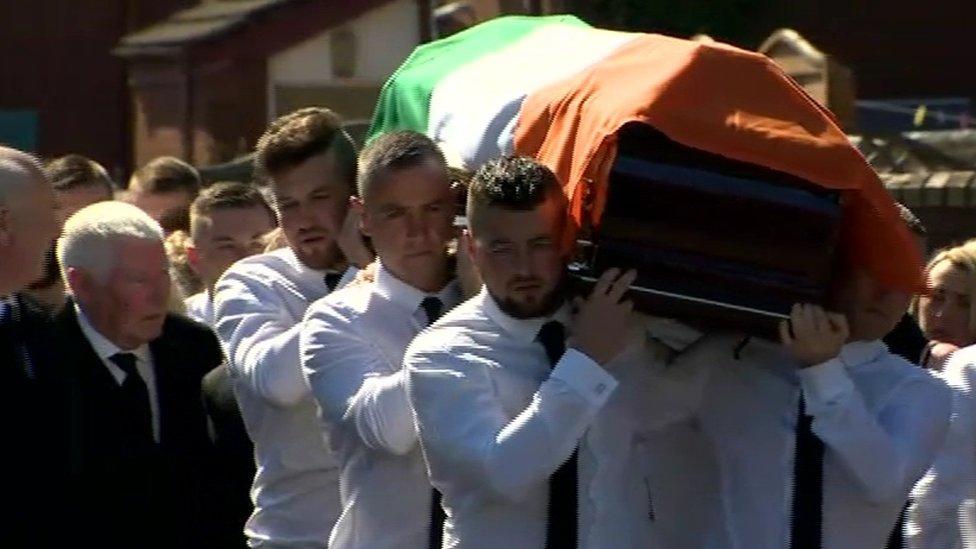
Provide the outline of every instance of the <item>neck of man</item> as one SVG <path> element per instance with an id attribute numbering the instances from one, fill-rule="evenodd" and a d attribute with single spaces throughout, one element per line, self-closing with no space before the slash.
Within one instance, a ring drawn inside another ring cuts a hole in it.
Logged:
<path id="1" fill-rule="evenodd" d="M 446 259 L 437 266 L 432 266 L 428 269 L 415 269 L 409 272 L 401 272 L 401 270 L 384 263 L 384 267 L 396 278 L 414 288 L 426 293 L 436 293 L 441 291 L 450 281 L 451 276 Z"/>

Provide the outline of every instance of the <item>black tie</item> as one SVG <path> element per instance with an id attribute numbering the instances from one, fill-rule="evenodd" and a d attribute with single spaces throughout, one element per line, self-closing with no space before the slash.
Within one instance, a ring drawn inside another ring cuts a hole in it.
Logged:
<path id="1" fill-rule="evenodd" d="M 562 464 L 550 478 L 549 485 L 549 501 L 547 525 L 546 549 L 576 548 L 577 543 L 578 513 L 577 503 L 578 499 L 578 471 L 578 449 L 576 449 L 567 461 Z M 537 339 L 544 348 L 551 368 L 555 366 L 565 351 L 565 329 L 562 323 L 554 320 L 544 324 L 537 335 Z"/>
<path id="2" fill-rule="evenodd" d="M 806 414 L 805 401 L 801 393 L 799 404 L 794 467 L 794 489 L 792 506 L 791 539 L 790 549 L 822 549 L 822 528 L 823 472 L 824 443 L 813 433 L 812 426 L 813 417 Z"/>
<path id="3" fill-rule="evenodd" d="M 438 320 L 442 314 L 443 305 L 441 300 L 437 297 L 430 296 L 423 299 L 420 305 L 423 308 L 428 320 L 428 326 Z"/>
<path id="4" fill-rule="evenodd" d="M 126 375 L 121 385 L 123 395 L 128 412 L 128 424 L 135 441 L 143 443 L 149 443 L 153 441 L 152 426 L 152 419 L 148 391 L 144 381 L 136 369 L 136 355 L 122 352 L 111 355 L 110 360 L 120 368 Z"/>
<path id="5" fill-rule="evenodd" d="M 442 545 L 443 525 L 446 517 L 441 504 L 442 494 L 436 489 L 432 489 L 432 500 L 430 516 L 430 526 L 429 549 L 441 549 Z M 443 305 L 440 299 L 436 297 L 431 296 L 423 299 L 420 306 L 424 311 L 428 320 L 428 326 L 436 321 L 442 314 Z"/>
<path id="6" fill-rule="evenodd" d="M 337 287 L 342 278 L 342 273 L 334 272 L 327 272 L 324 276 L 324 282 L 330 292 L 334 291 Z"/>

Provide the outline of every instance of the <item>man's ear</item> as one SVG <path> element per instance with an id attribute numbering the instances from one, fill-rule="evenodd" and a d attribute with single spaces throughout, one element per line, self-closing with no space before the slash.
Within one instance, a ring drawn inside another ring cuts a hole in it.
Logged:
<path id="1" fill-rule="evenodd" d="M 471 233 L 469 228 L 463 228 L 461 238 L 462 242 L 461 243 L 470 258 L 474 258 L 477 244 L 474 238 Z"/>
<path id="2" fill-rule="evenodd" d="M 202 276 L 199 265 L 200 259 L 200 253 L 198 248 L 191 242 L 187 242 L 185 245 L 185 249 L 187 256 L 187 261 L 191 269 L 198 277 Z"/>
<path id="3" fill-rule="evenodd" d="M 0 247 L 4 247 L 9 246 L 12 242 L 13 225 L 12 212 L 6 204 L 0 204 Z"/>
<path id="4" fill-rule="evenodd" d="M 362 198 L 355 196 L 350 196 L 350 208 L 359 219 L 359 230 L 364 236 L 371 237 L 369 227 L 370 225 L 368 217 L 369 217 Z"/>
<path id="5" fill-rule="evenodd" d="M 77 300 L 87 301 L 87 298 L 96 290 L 92 279 L 89 273 L 75 267 L 68 267 L 65 271 L 65 275 L 67 286 L 66 290 Z"/>

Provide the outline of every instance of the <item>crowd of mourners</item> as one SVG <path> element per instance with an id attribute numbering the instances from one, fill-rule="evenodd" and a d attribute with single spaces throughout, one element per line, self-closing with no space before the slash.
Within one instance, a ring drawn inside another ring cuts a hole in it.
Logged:
<path id="1" fill-rule="evenodd" d="M 0 147 L 0 412 L 7 505 L 1 516 L 4 547 L 195 548 L 659 548 L 976 548 L 976 240 L 934 252 L 925 269 L 927 292 L 915 296 L 887 287 L 853 258 L 838 266 L 825 303 L 797 303 L 775 341 L 637 312 L 627 297 L 636 272 L 610 268 L 582 295 L 567 283 L 567 202 L 554 172 L 531 158 L 513 156 L 491 160 L 472 173 L 449 166 L 438 146 L 423 134 L 403 130 L 379 135 L 359 151 L 337 115 L 325 108 L 304 108 L 273 121 L 254 148 L 255 182 L 203 182 L 194 167 L 174 157 L 157 158 L 135 171 L 124 188 L 92 159 L 72 154 L 42 163 L 28 153 Z M 925 228 L 902 206 L 902 218 L 928 257 Z"/>

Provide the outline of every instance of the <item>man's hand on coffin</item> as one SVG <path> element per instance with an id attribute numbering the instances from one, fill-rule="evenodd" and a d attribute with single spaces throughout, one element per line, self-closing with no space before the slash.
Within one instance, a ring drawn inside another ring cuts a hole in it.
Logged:
<path id="1" fill-rule="evenodd" d="M 846 319 L 843 315 L 825 312 L 821 307 L 809 304 L 795 304 L 792 308 L 789 321 L 783 320 L 779 326 L 781 342 L 803 368 L 823 363 L 838 356 L 842 347 L 848 339 L 849 331 Z"/>
<path id="2" fill-rule="evenodd" d="M 590 296 L 585 299 L 578 297 L 573 301 L 577 312 L 574 316 L 570 346 L 585 354 L 601 365 L 607 364 L 625 348 L 628 342 L 633 304 L 624 296 L 636 278 L 636 271 L 632 270 L 623 273 L 618 269 L 608 269 L 597 281 Z"/>

